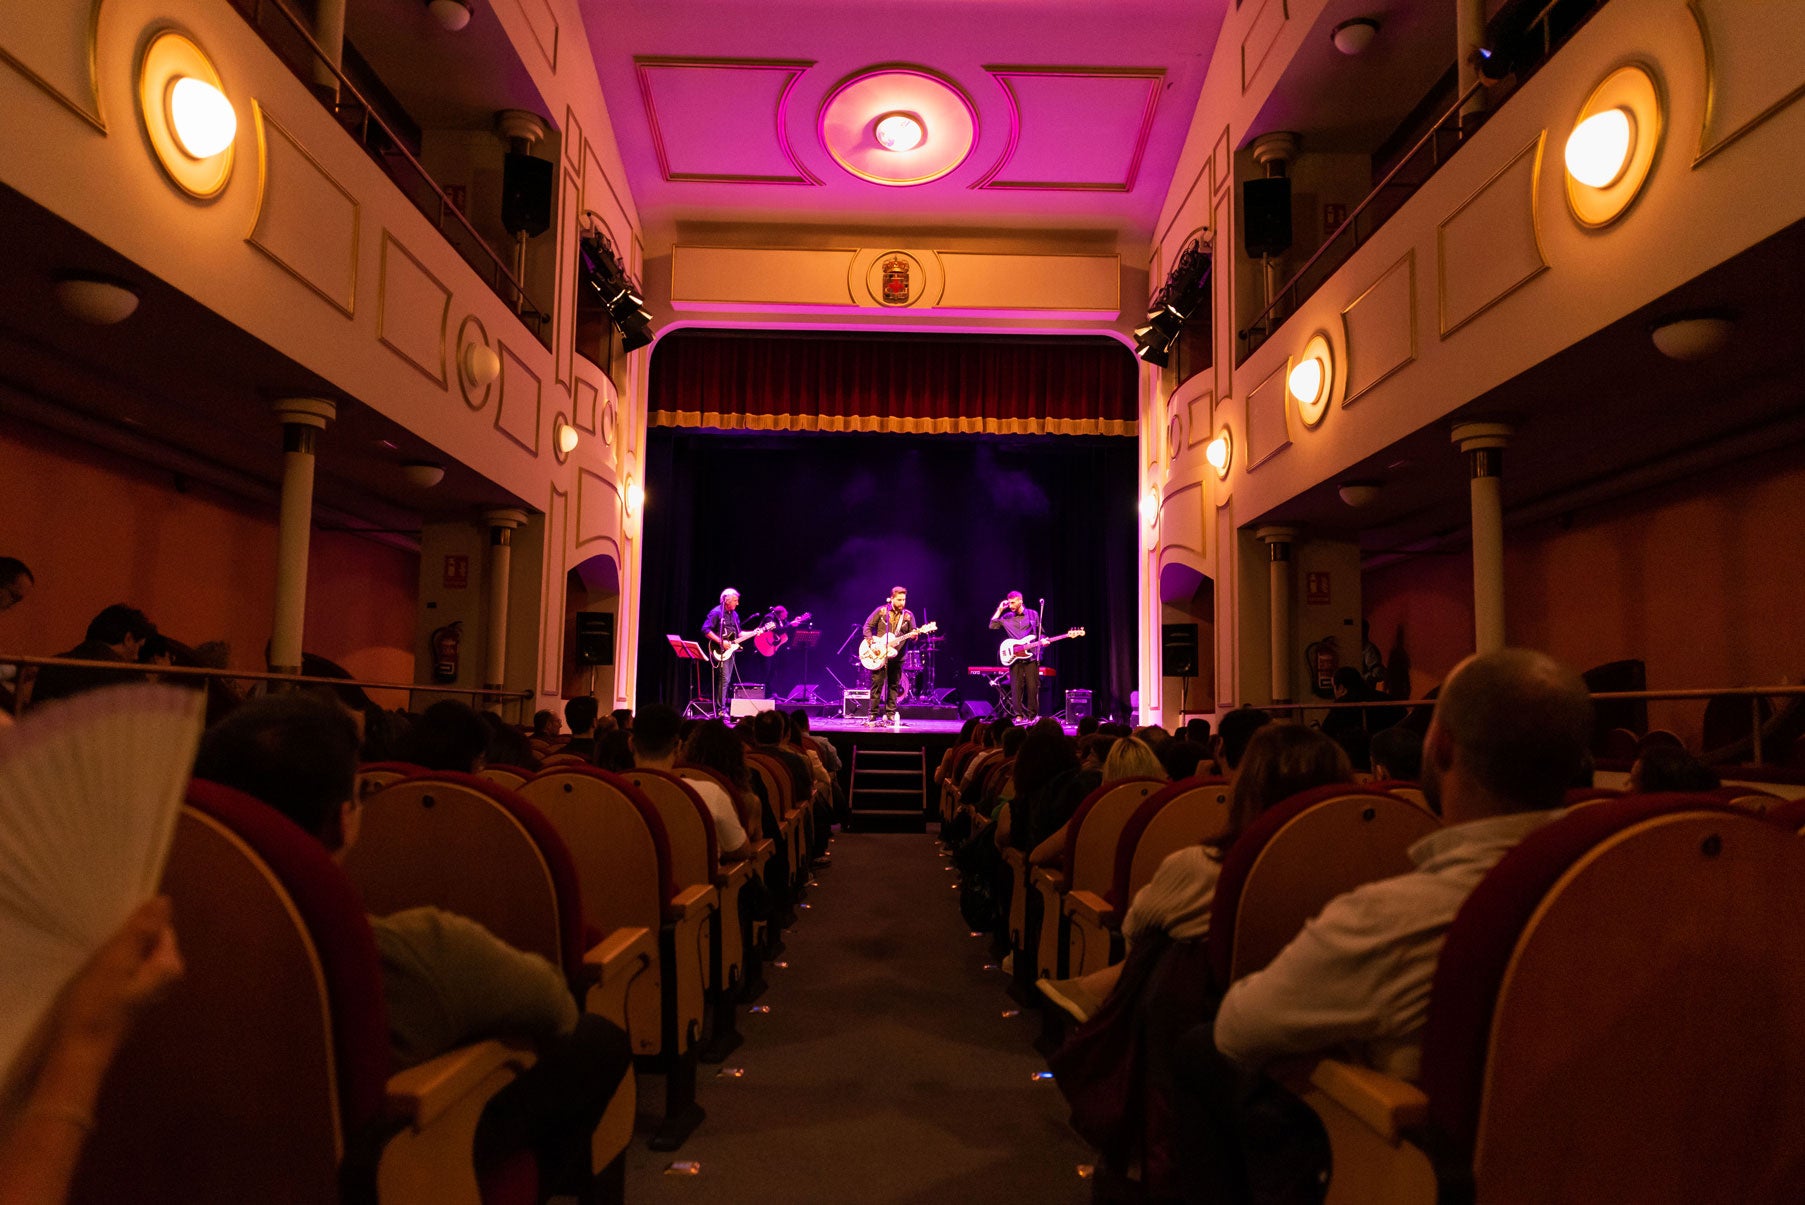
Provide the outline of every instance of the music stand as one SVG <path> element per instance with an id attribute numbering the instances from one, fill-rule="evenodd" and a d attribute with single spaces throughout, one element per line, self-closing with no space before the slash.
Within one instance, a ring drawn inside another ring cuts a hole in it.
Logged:
<path id="1" fill-rule="evenodd" d="M 697 641 L 688 641 L 676 634 L 667 634 L 667 639 L 676 657 L 680 660 L 690 662 L 692 669 L 692 697 L 684 712 L 684 718 L 708 719 L 714 718 L 711 706 L 703 706 L 699 697 L 702 688 L 701 665 L 709 659 Z"/>

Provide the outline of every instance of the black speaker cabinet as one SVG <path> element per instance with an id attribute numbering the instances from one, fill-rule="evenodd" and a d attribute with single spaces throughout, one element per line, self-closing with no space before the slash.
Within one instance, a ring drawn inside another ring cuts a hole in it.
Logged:
<path id="1" fill-rule="evenodd" d="M 993 704 L 983 700 L 966 700 L 959 705 L 959 716 L 962 721 L 976 718 L 987 724 L 993 722 L 995 718 Z"/>
<path id="2" fill-rule="evenodd" d="M 502 222 L 510 234 L 524 233 L 531 237 L 544 233 L 551 225 L 555 166 L 552 162 L 529 155 L 510 152 L 505 157 L 503 179 Z"/>
<path id="3" fill-rule="evenodd" d="M 575 648 L 577 664 L 587 666 L 606 666 L 614 664 L 614 612 L 579 612 L 576 618 Z"/>
<path id="4" fill-rule="evenodd" d="M 1247 255 L 1252 258 L 1281 255 L 1292 246 L 1291 187 L 1287 177 L 1262 177 L 1246 180 L 1243 186 L 1243 223 L 1244 243 Z"/>
<path id="5" fill-rule="evenodd" d="M 1199 675 L 1199 625 L 1195 623 L 1169 623 L 1163 625 L 1163 675 L 1169 677 L 1193 677 Z"/>
<path id="6" fill-rule="evenodd" d="M 1067 722 L 1076 724 L 1080 720 L 1092 715 L 1092 691 L 1074 688 L 1065 692 L 1065 710 Z"/>

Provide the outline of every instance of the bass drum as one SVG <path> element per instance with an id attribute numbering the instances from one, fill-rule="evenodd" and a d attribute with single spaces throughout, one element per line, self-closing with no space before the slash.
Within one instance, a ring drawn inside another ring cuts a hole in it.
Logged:
<path id="1" fill-rule="evenodd" d="M 899 678 L 899 685 L 897 698 L 899 702 L 911 699 L 914 693 L 914 681 L 915 675 L 904 669 Z"/>

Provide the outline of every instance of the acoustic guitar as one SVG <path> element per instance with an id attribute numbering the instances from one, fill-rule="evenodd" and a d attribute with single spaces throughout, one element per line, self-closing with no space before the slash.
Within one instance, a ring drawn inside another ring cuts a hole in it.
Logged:
<path id="1" fill-rule="evenodd" d="M 755 635 L 754 644 L 756 651 L 767 657 L 773 656 L 789 639 L 786 629 L 797 627 L 812 618 L 811 613 L 805 613 L 790 620 L 773 632 L 760 632 Z"/>
<path id="2" fill-rule="evenodd" d="M 897 656 L 903 644 L 916 637 L 937 630 L 937 622 L 932 622 L 901 635 L 887 634 L 865 638 L 861 643 L 859 653 L 860 662 L 866 669 L 874 671 L 883 668 L 887 661 Z"/>

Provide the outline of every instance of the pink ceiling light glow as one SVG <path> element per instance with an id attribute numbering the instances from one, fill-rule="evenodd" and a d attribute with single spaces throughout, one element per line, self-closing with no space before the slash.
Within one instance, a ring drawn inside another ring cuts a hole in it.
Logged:
<path id="1" fill-rule="evenodd" d="M 867 69 L 847 79 L 830 93 L 820 111 L 819 131 L 822 145 L 842 169 L 864 181 L 887 186 L 917 185 L 941 178 L 961 166 L 977 141 L 977 112 L 965 95 L 950 83 L 920 68 L 890 66 Z"/>

